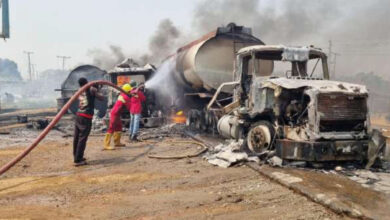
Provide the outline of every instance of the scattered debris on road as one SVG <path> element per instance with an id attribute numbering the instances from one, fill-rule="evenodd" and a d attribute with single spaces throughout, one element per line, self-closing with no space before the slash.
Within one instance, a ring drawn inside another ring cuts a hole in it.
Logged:
<path id="1" fill-rule="evenodd" d="M 28 128 L 32 128 L 37 130 L 41 130 L 47 127 L 49 123 L 49 120 L 47 119 L 32 119 L 34 120 L 30 120 L 26 126 Z"/>
<path id="2" fill-rule="evenodd" d="M 248 154 L 240 150 L 243 140 L 236 141 L 232 140 L 227 140 L 225 144 L 220 144 L 209 150 L 203 157 L 206 160 L 211 164 L 225 168 L 241 163 L 249 161 L 259 163 L 260 161 L 258 157 L 254 156 L 248 156 Z"/>

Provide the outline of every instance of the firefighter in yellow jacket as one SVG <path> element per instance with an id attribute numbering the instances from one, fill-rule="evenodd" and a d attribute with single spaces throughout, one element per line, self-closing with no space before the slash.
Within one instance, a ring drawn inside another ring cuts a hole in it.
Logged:
<path id="1" fill-rule="evenodd" d="M 114 143 L 115 147 L 121 147 L 126 146 L 120 142 L 122 130 L 122 123 L 120 117 L 123 110 L 123 108 L 127 108 L 130 112 L 130 98 L 128 95 L 132 88 L 129 84 L 126 84 L 122 86 L 122 88 L 127 94 L 122 93 L 119 95 L 117 100 L 110 112 L 110 120 L 106 135 L 104 141 L 104 150 L 114 150 L 115 148 L 111 146 L 110 145 L 112 135 L 114 138 Z"/>

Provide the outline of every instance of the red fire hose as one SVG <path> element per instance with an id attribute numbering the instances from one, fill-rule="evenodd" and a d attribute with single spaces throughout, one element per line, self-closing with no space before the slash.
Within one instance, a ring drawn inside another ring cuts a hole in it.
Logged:
<path id="1" fill-rule="evenodd" d="M 49 132 L 58 122 L 61 118 L 67 111 L 72 103 L 76 100 L 81 93 L 85 91 L 90 87 L 94 85 L 107 85 L 112 87 L 119 91 L 124 92 L 123 90 L 114 84 L 110 82 L 102 80 L 97 80 L 99 81 L 94 81 L 90 82 L 79 89 L 62 108 L 57 114 L 53 120 L 50 123 L 40 134 L 34 141 L 31 145 L 22 152 L 9 162 L 0 168 L 0 175 L 4 174 L 7 171 L 22 159 L 39 144 L 41 140 L 45 138 L 45 137 Z"/>

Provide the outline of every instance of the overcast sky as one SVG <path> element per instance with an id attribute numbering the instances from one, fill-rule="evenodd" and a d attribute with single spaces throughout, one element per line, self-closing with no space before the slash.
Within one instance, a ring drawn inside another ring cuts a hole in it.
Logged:
<path id="1" fill-rule="evenodd" d="M 340 54 L 337 58 L 337 70 L 343 74 L 353 74 L 359 72 L 374 72 L 389 79 L 390 61 L 390 22 L 388 18 L 390 11 L 390 0 L 351 0 L 347 1 L 329 0 L 325 1 L 299 0 L 166 0 L 104 0 L 10 0 L 10 14 L 11 38 L 6 41 L 0 40 L 0 58 L 8 58 L 16 61 L 23 76 L 27 76 L 27 57 L 22 51 L 33 51 L 32 61 L 38 72 L 48 69 L 61 68 L 61 63 L 57 55 L 72 56 L 67 62 L 67 69 L 85 63 L 92 63 L 92 59 L 87 52 L 92 49 L 108 50 L 109 45 L 116 45 L 122 48 L 125 54 L 143 54 L 149 50 L 149 42 L 161 20 L 168 18 L 181 33 L 178 43 L 184 40 L 194 40 L 194 34 L 203 34 L 232 21 L 238 24 L 253 27 L 255 35 L 268 44 L 307 45 L 313 44 L 321 47 L 328 52 L 328 40 L 333 39 L 333 51 Z"/>
<path id="2" fill-rule="evenodd" d="M 94 48 L 106 48 L 111 44 L 119 45 L 127 50 L 144 52 L 147 47 L 149 37 L 155 30 L 160 20 L 170 18 L 175 21 L 175 25 L 186 29 L 191 22 L 191 18 L 194 5 L 197 1 L 170 0 L 165 1 L 149 0 L 104 0 L 10 0 L 10 16 L 11 38 L 6 41 L 0 40 L 0 58 L 9 58 L 17 62 L 22 73 L 26 76 L 27 64 L 27 58 L 23 51 L 33 51 L 32 60 L 39 72 L 49 68 L 61 68 L 61 64 L 56 56 L 61 55 L 71 56 L 67 66 L 72 67 L 80 63 L 91 61 L 86 52 Z"/>

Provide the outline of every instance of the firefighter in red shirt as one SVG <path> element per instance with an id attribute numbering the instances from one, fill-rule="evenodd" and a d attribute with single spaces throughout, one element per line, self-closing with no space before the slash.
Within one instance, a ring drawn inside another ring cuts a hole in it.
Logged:
<path id="1" fill-rule="evenodd" d="M 106 134 L 104 141 L 104 150 L 112 150 L 116 149 L 114 147 L 110 145 L 111 141 L 111 139 L 112 135 L 114 139 L 114 143 L 115 147 L 121 147 L 126 146 L 120 142 L 122 130 L 122 123 L 120 118 L 122 111 L 125 106 L 130 112 L 131 101 L 130 96 L 129 98 L 128 94 L 121 93 L 119 96 L 110 113 L 110 118 L 109 127 Z M 126 93 L 130 92 L 132 88 L 129 84 L 125 84 L 122 88 Z"/>
<path id="2" fill-rule="evenodd" d="M 142 91 L 144 88 L 144 84 L 140 84 L 137 88 L 133 88 L 130 93 L 131 95 L 130 119 L 129 136 L 130 140 L 137 140 L 137 133 L 139 129 L 139 125 L 141 116 L 142 108 L 142 104 L 146 99 Z"/>

